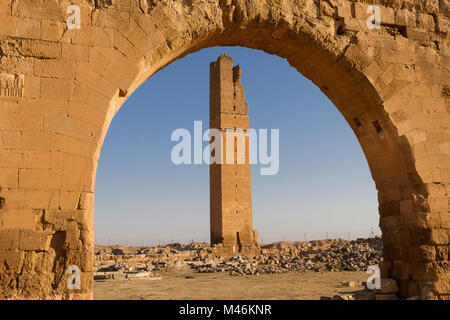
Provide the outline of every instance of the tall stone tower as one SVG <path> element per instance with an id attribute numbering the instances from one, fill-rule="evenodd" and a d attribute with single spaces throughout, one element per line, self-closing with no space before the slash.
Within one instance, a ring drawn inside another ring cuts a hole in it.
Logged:
<path id="1" fill-rule="evenodd" d="M 257 233 L 252 227 L 251 177 L 250 172 L 249 149 L 249 137 L 247 131 L 249 127 L 248 105 L 245 101 L 244 90 L 240 81 L 241 75 L 240 65 L 233 68 L 233 59 L 225 54 L 210 65 L 210 127 L 220 130 L 222 138 L 222 164 L 210 164 L 210 218 L 211 244 L 216 246 L 217 253 L 225 256 L 239 253 L 251 255 L 258 254 L 260 250 Z"/>

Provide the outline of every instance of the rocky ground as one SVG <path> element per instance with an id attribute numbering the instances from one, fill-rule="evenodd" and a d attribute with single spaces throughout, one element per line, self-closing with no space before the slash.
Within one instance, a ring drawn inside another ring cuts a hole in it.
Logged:
<path id="1" fill-rule="evenodd" d="M 186 245 L 177 243 L 164 246 L 148 247 L 114 247 L 96 246 L 95 253 L 95 280 L 143 277 L 158 277 L 157 272 L 168 270 L 179 270 L 188 268 L 200 273 L 207 273 L 224 272 L 232 276 L 272 274 L 294 271 L 366 271 L 370 265 L 376 265 L 380 262 L 382 255 L 382 242 L 380 237 L 366 239 L 360 239 L 353 241 L 337 239 L 303 242 L 278 242 L 263 246 L 261 255 L 249 257 L 239 255 L 226 259 L 214 256 L 208 243 L 193 243 Z"/>
<path id="2" fill-rule="evenodd" d="M 262 274 L 258 276 L 231 276 L 227 273 L 220 272 L 214 273 L 199 273 L 189 268 L 188 269 L 160 271 L 161 279 L 153 282 L 135 279 L 94 281 L 94 299 L 99 300 L 130 300 L 217 300 L 318 300 L 325 297 L 336 298 L 341 297 L 346 299 L 352 292 L 365 290 L 362 284 L 368 276 L 365 271 L 320 272 L 308 271 L 273 274 Z"/>
<path id="3" fill-rule="evenodd" d="M 322 240 L 305 242 L 279 242 L 262 246 L 260 255 L 251 257 L 238 255 L 225 259 L 214 255 L 213 250 L 208 243 L 192 243 L 187 245 L 176 243 L 162 246 L 148 247 L 95 246 L 95 268 L 94 279 L 98 281 L 115 280 L 161 280 L 162 276 L 176 279 L 178 275 L 184 274 L 186 279 L 195 278 L 194 274 L 221 274 L 220 279 L 231 276 L 251 277 L 260 276 L 267 277 L 271 275 L 293 273 L 297 274 L 305 272 L 328 273 L 357 274 L 356 281 L 343 281 L 340 286 L 357 289 L 365 284 L 358 279 L 370 266 L 378 265 L 382 257 L 382 239 L 378 237 L 367 239 L 361 239 L 350 241 L 339 239 Z M 322 299 L 376 299 L 375 293 L 367 290 L 360 290 L 352 294 L 340 295 L 334 295 L 330 297 L 322 297 Z M 383 284 L 386 290 L 378 291 L 379 297 L 385 299 L 396 299 L 395 293 L 399 291 L 394 280 L 384 279 Z"/>

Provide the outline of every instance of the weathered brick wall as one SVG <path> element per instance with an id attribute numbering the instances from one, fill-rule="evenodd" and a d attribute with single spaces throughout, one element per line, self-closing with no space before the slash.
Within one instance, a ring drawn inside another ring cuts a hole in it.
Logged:
<path id="1" fill-rule="evenodd" d="M 93 225 L 93 203 L 96 167 L 102 143 L 111 119 L 129 95 L 147 78 L 171 62 L 193 51 L 216 45 L 239 45 L 260 49 L 287 59 L 290 64 L 316 84 L 336 105 L 356 134 L 368 161 L 379 194 L 380 224 L 384 237 L 384 274 L 399 279 L 402 296 L 410 296 L 429 289 L 441 298 L 450 298 L 449 248 L 450 150 L 449 2 L 445 0 L 396 0 L 374 1 L 324 0 L 222 0 L 212 1 L 150 0 L 107 0 L 85 1 L 47 0 L 0 0 L 0 298 L 92 298 Z M 381 5 L 381 29 L 368 29 L 367 24 L 367 4 Z M 71 264 L 81 268 L 81 289 L 69 290 L 65 283 L 68 276 L 65 272 Z M 68 6 L 73 3 L 81 8 L 81 29 L 67 29 Z"/>

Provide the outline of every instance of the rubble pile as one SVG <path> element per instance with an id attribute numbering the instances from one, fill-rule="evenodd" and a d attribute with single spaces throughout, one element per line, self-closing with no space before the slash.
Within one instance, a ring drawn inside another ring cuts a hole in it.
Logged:
<path id="1" fill-rule="evenodd" d="M 94 279 L 99 280 L 114 279 L 159 278 L 158 271 L 190 269 L 200 273 L 207 273 L 224 272 L 234 276 L 284 273 L 292 271 L 366 271 L 369 266 L 379 264 L 382 257 L 382 241 L 380 237 L 366 239 L 360 239 L 352 241 L 337 239 L 323 240 L 304 242 L 278 242 L 268 245 L 262 246 L 260 255 L 250 257 L 238 255 L 225 259 L 214 255 L 214 249 L 207 243 L 195 242 L 187 245 L 176 243 L 163 246 L 145 247 L 96 246 L 95 253 L 95 268 Z"/>

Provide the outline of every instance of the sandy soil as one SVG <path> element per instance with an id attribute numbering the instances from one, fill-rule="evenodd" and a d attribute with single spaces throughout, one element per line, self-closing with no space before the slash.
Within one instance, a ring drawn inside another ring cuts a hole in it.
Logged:
<path id="1" fill-rule="evenodd" d="M 252 276 L 233 276 L 223 273 L 198 273 L 187 271 L 161 272 L 162 280 L 119 280 L 95 281 L 94 288 L 94 299 L 100 300 L 105 299 L 124 300 L 122 299 L 142 300 L 179 299 L 184 300 L 225 299 L 318 299 L 322 296 L 330 296 L 352 292 L 363 288 L 361 282 L 367 280 L 368 274 L 364 272 L 294 272 L 279 274 Z M 353 281 L 358 285 L 352 288 L 344 286 L 342 282 Z"/>

